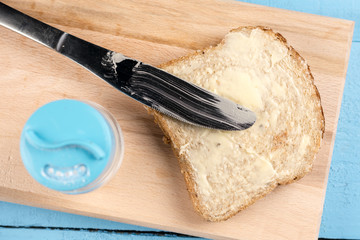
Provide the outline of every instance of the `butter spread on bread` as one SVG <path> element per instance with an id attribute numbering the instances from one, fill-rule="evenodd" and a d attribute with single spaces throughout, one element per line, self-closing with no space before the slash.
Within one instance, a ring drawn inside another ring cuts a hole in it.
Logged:
<path id="1" fill-rule="evenodd" d="M 310 172 L 324 132 L 325 123 L 318 91 L 314 83 L 314 79 L 306 62 L 286 41 L 281 35 L 263 27 L 243 27 L 231 31 L 218 46 L 205 49 L 165 64 L 160 67 L 166 71 L 247 107 L 256 113 L 258 121 L 250 128 L 243 131 L 222 131 L 203 128 L 187 124 L 161 114 L 153 110 L 149 110 L 164 133 L 178 159 L 194 208 L 208 221 L 221 221 L 229 218 L 267 194 L 280 184 L 287 184 L 299 179 Z"/>

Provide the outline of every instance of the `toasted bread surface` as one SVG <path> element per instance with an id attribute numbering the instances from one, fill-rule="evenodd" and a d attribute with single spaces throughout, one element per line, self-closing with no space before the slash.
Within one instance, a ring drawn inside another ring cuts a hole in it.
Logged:
<path id="1" fill-rule="evenodd" d="M 286 41 L 284 37 L 265 27 L 241 27 L 230 31 L 218 46 L 208 48 L 169 62 L 159 67 L 179 77 L 236 102 L 254 111 L 257 116 L 257 122 L 250 128 L 243 131 L 221 131 L 193 126 L 171 118 L 153 110 L 149 110 L 164 133 L 166 142 L 170 143 L 180 165 L 195 210 L 208 221 L 224 221 L 244 209 L 273 190 L 277 185 L 290 183 L 301 178 L 311 170 L 316 154 L 319 149 L 325 126 L 325 121 L 321 105 L 319 92 L 314 84 L 314 79 L 306 62 Z"/>

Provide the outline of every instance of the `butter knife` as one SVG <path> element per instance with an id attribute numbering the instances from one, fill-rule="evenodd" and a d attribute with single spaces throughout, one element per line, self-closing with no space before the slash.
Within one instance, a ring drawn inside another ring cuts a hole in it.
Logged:
<path id="1" fill-rule="evenodd" d="M 0 2 L 0 25 L 19 33 L 48 47 L 64 55 L 74 61 L 127 95 L 147 106 L 167 115 L 184 122 L 205 127 L 223 130 L 243 130 L 252 126 L 256 120 L 256 116 L 252 111 L 229 100 L 208 91 L 157 68 L 96 45 L 76 37 L 46 24 L 20 12 Z"/>

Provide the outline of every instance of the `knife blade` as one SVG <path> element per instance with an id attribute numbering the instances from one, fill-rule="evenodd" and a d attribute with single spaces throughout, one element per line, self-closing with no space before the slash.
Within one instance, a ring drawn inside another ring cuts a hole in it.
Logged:
<path id="1" fill-rule="evenodd" d="M 252 126 L 256 120 L 256 115 L 252 111 L 229 100 L 179 78 L 160 69 L 91 43 L 69 34 L 35 19 L 0 2 L 0 25 L 10 29 L 36 41 L 62 54 L 84 67 L 122 92 L 145 105 L 176 119 L 192 124 L 205 127 L 223 130 L 243 130 Z"/>

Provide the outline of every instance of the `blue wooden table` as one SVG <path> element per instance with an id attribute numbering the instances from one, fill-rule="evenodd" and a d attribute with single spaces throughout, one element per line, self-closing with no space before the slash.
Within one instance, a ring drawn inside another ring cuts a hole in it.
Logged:
<path id="1" fill-rule="evenodd" d="M 248 2 L 316 14 L 352 20 L 356 21 L 355 28 L 342 105 L 329 177 L 319 238 L 327 238 L 360 239 L 360 123 L 360 99 L 359 95 L 360 91 L 360 0 L 298 0 L 294 1 L 280 0 L 248 0 Z M 87 239 L 91 240 L 100 239 L 136 239 L 140 240 L 153 239 L 175 239 L 180 240 L 194 238 L 173 233 L 131 225 L 64 213 L 19 205 L 10 203 L 0 202 L 0 240 L 25 239 L 29 240 L 48 239 Z"/>

